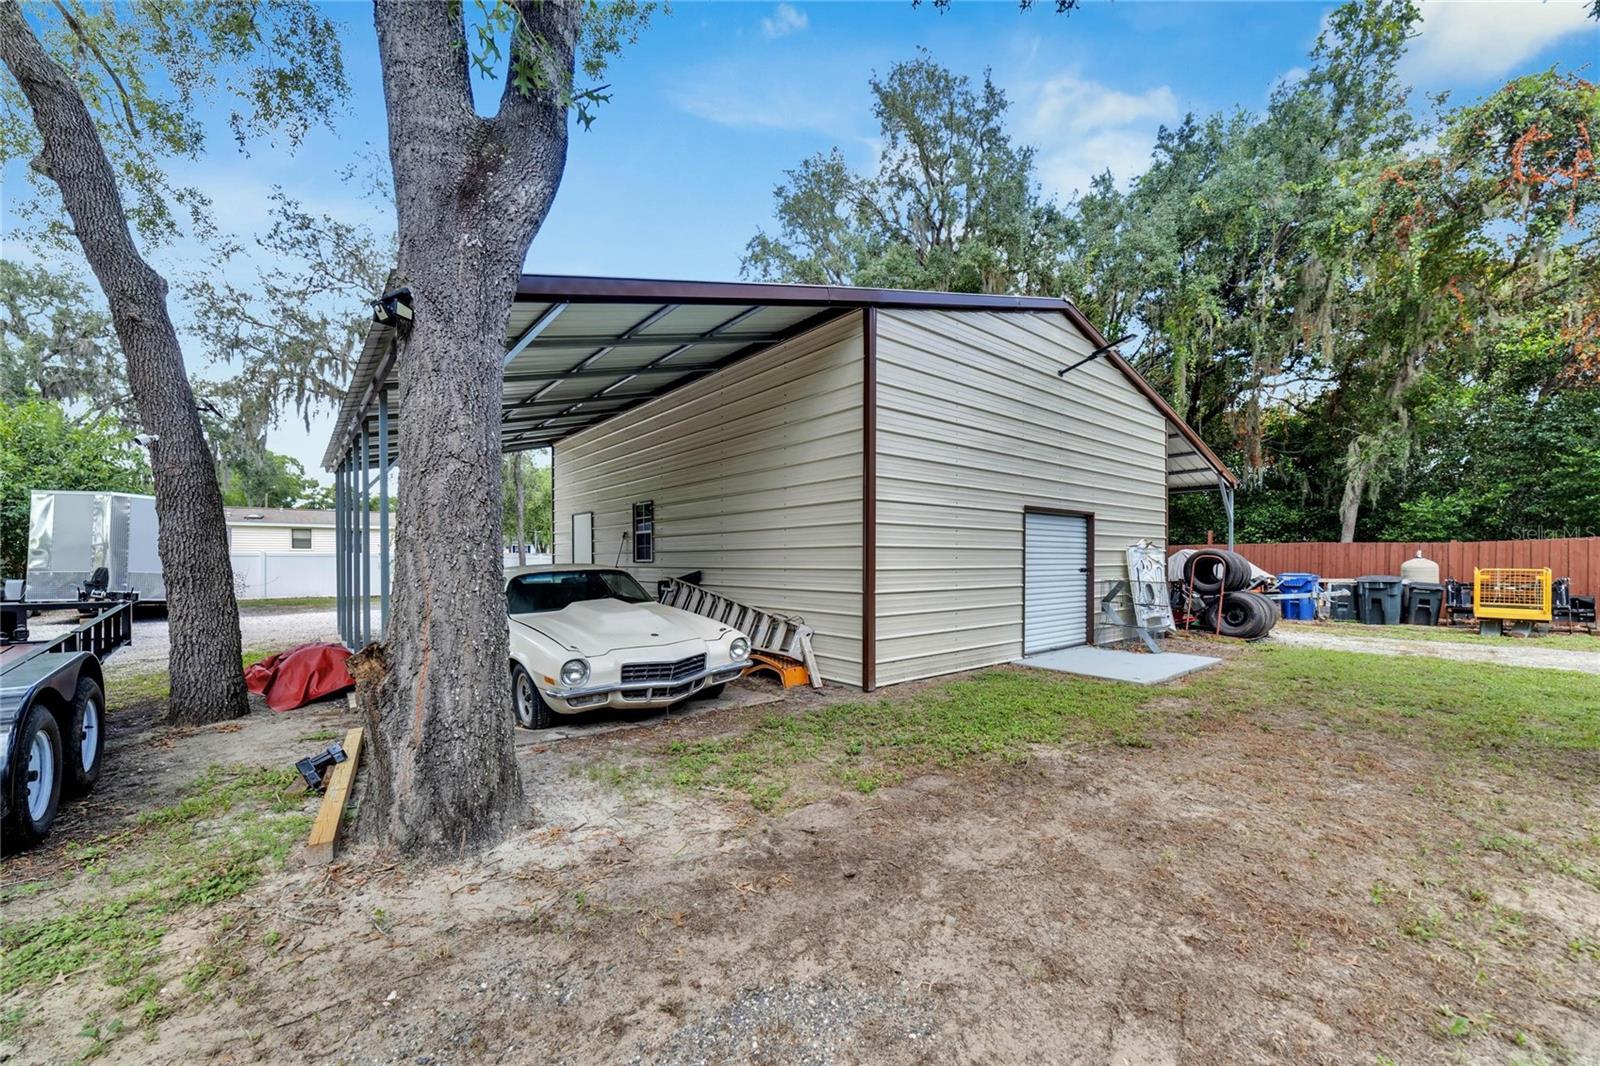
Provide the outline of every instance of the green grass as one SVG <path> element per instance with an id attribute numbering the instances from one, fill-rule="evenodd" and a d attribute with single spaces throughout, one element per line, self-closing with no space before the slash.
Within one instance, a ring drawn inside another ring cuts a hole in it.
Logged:
<path id="1" fill-rule="evenodd" d="M 1508 644 L 1516 641 L 1515 646 L 1600 653 L 1600 635 L 1584 633 L 1543 633 L 1530 638 L 1480 637 L 1476 628 L 1407 625 L 1389 626 L 1370 626 L 1355 622 L 1332 622 L 1327 624 L 1279 623 L 1296 629 L 1328 632 L 1333 634 L 1374 638 L 1468 644 Z"/>
<path id="2" fill-rule="evenodd" d="M 1446 751 L 1515 756 L 1600 750 L 1600 677 L 1575 672 L 1479 664 L 1460 661 L 1264 645 L 1220 668 L 1194 676 L 1187 693 L 1203 710 L 1263 714 L 1279 707 L 1299 707 L 1341 728 L 1370 728 L 1412 742 Z"/>
<path id="3" fill-rule="evenodd" d="M 240 600 L 238 606 L 240 610 L 263 611 L 292 608 L 326 608 L 331 609 L 336 606 L 336 598 L 329 596 L 307 596 L 303 597 L 292 597 Z M 379 603 L 379 597 L 372 597 L 370 602 L 375 605 Z"/>
<path id="4" fill-rule="evenodd" d="M 161 958 L 161 942 L 179 914 L 232 900 L 256 883 L 267 869 L 276 868 L 312 823 L 294 769 L 212 766 L 173 805 L 144 812 L 128 826 L 84 844 L 68 845 L 63 862 L 76 882 L 88 886 L 88 902 L 28 918 L 10 917 L 0 929 L 0 997 L 21 989 L 39 989 L 82 971 L 95 971 L 108 985 L 121 989 L 118 1007 L 135 1013 L 126 1025 L 149 1024 L 172 1009 L 160 994 L 163 981 L 152 971 Z"/>
<path id="5" fill-rule="evenodd" d="M 1113 742 L 1134 747 L 1149 744 L 1146 725 L 1166 723 L 1175 712 L 1193 718 L 1248 716 L 1266 728 L 1324 726 L 1340 730 L 1372 730 L 1409 743 L 1453 754 L 1517 760 L 1600 750 L 1600 678 L 1573 672 L 1269 645 L 1254 646 L 1223 666 L 1194 675 L 1186 684 L 1156 690 L 1035 671 L 996 670 L 930 688 L 913 696 L 836 704 L 796 714 L 771 713 L 738 732 L 702 740 L 675 741 L 641 759 L 595 763 L 582 770 L 590 779 L 630 795 L 646 787 L 673 787 L 745 796 L 758 809 L 772 811 L 805 801 L 805 786 L 819 784 L 868 793 L 928 767 L 957 767 L 978 759 L 1026 759 L 1031 745 L 1067 742 Z"/>
<path id="6" fill-rule="evenodd" d="M 1022 760 L 1032 745 L 1077 740 L 1108 740 L 1131 745 L 1147 744 L 1138 708 L 1149 696 L 1148 689 L 1033 672 L 993 671 L 945 685 L 910 698 L 834 704 L 800 714 L 770 714 L 740 734 L 705 740 L 671 742 L 648 764 L 602 764 L 588 769 L 591 778 L 625 791 L 646 783 L 741 794 L 760 810 L 771 811 L 791 804 L 805 780 L 816 777 L 864 794 L 897 782 L 912 768 L 956 767 L 983 759 Z"/>
<path id="7" fill-rule="evenodd" d="M 136 707 L 151 703 L 166 701 L 170 693 L 170 675 L 168 670 L 159 668 L 110 677 L 107 681 L 107 695 L 108 709 L 113 710 Z M 249 649 L 242 654 L 242 666 L 246 668 L 277 653 L 280 649 Z"/>

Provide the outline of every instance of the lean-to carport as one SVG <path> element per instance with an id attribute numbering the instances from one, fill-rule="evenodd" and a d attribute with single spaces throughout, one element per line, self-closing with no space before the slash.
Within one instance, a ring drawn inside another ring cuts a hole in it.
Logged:
<path id="1" fill-rule="evenodd" d="M 697 282 L 531 275 L 522 278 L 508 325 L 500 418 L 504 453 L 545 447 L 844 315 L 873 313 L 880 308 L 956 311 L 1027 311 L 1063 314 L 1156 405 L 1169 418 L 1168 483 L 1171 493 L 1221 487 L 1230 500 L 1233 477 L 1193 432 L 1113 350 L 1075 307 L 1061 299 L 780 284 Z M 380 634 L 388 621 L 391 534 L 389 496 L 390 471 L 406 459 L 398 450 L 399 422 L 404 416 L 393 326 L 376 321 L 370 330 L 323 460 L 336 484 L 339 628 L 345 643 L 358 647 Z M 377 317 L 393 319 L 402 296 L 390 298 Z M 873 410 L 872 379 L 869 369 L 865 410 Z M 865 454 L 867 482 L 876 456 L 869 447 Z M 371 531 L 378 531 L 375 568 Z M 862 508 L 875 506 L 868 491 Z M 378 598 L 376 627 L 371 598 Z"/>

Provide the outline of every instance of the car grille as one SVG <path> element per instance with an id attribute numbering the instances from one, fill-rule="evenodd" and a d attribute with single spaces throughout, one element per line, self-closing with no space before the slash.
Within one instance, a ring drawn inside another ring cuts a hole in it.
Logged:
<path id="1" fill-rule="evenodd" d="M 705 669 L 707 657 L 703 654 L 672 662 L 624 664 L 621 670 L 621 682 L 628 683 L 663 681 L 672 681 L 699 673 Z"/>

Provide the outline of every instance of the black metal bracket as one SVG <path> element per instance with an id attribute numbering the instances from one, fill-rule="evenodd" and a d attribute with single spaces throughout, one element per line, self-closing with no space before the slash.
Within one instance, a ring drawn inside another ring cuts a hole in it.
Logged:
<path id="1" fill-rule="evenodd" d="M 409 288 L 403 287 L 385 293 L 372 303 L 374 323 L 397 328 L 410 325 L 414 317 L 412 294 Z"/>
<path id="2" fill-rule="evenodd" d="M 305 781 L 308 790 L 322 790 L 325 784 L 323 774 L 326 769 L 336 764 L 346 761 L 347 756 L 340 744 L 336 742 L 329 745 L 325 750 L 314 755 L 297 761 L 296 767 Z"/>
<path id="3" fill-rule="evenodd" d="M 1072 371 L 1090 362 L 1113 349 L 1119 345 L 1134 338 L 1134 334 L 1129 334 L 1107 343 L 1093 350 L 1089 355 L 1077 362 L 1058 371 L 1058 376 L 1063 378 Z"/>

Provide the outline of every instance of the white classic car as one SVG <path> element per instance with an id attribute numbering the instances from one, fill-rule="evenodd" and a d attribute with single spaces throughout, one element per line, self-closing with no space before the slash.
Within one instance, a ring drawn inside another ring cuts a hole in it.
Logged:
<path id="1" fill-rule="evenodd" d="M 603 707 L 645 709 L 669 707 L 701 693 L 716 695 L 748 665 L 750 642 L 741 632 L 708 618 L 656 602 L 626 571 L 599 566 L 543 566 L 513 568 L 506 570 L 513 706 L 517 724 L 534 730 L 551 726 L 554 714 L 594 710 Z"/>

